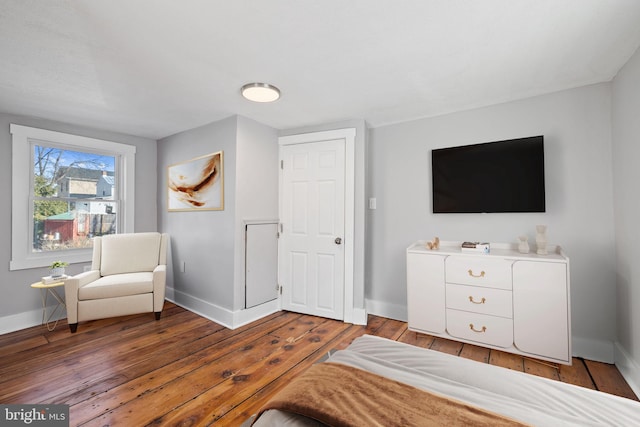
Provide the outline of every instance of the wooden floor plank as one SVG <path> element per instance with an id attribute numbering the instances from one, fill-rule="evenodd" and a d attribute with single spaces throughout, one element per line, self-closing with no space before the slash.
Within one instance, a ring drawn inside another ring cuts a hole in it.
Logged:
<path id="1" fill-rule="evenodd" d="M 430 348 L 434 350 L 453 355 L 458 356 L 461 351 L 464 344 L 459 342 L 442 338 L 436 337 L 433 342 Z"/>
<path id="2" fill-rule="evenodd" d="M 281 376 L 253 394 L 247 399 L 225 414 L 216 421 L 215 426 L 238 426 L 255 414 L 271 397 L 288 384 L 290 378 L 300 374 L 311 365 L 326 355 L 327 351 L 346 348 L 356 337 L 364 335 L 364 327 L 353 325 L 349 325 L 344 331 L 314 353 L 310 354 L 304 363 L 300 363 L 294 367 L 285 375 Z"/>
<path id="3" fill-rule="evenodd" d="M 4 344 L 0 346 L 0 357 L 3 358 L 7 357 L 9 355 L 17 354 L 24 351 L 32 350 L 40 346 L 46 345 L 49 341 L 42 335 L 38 335 L 26 338 L 15 342 Z"/>
<path id="4" fill-rule="evenodd" d="M 638 400 L 614 366 L 574 358 L 573 366 L 555 366 L 508 353 L 436 337 L 407 330 L 407 323 L 371 315 L 365 327 L 322 318 L 287 312 L 279 312 L 234 330 L 227 329 L 171 303 L 167 303 L 162 319 L 156 322 L 151 315 L 136 315 L 81 323 L 77 333 L 71 334 L 63 320 L 52 333 L 42 326 L 0 335 L 0 403 L 65 403 L 70 405 L 71 424 L 88 426 L 119 425 L 222 425 L 237 426 L 257 411 L 266 401 L 295 377 L 332 350 L 344 349 L 356 338 L 364 334 L 379 336 L 481 362 L 509 368 Z"/>
<path id="5" fill-rule="evenodd" d="M 594 381 L 598 390 L 611 394 L 635 400 L 638 400 L 638 398 L 615 366 L 615 365 L 592 361 L 584 360 L 590 374 Z"/>
<path id="6" fill-rule="evenodd" d="M 466 343 L 463 347 L 459 355 L 461 357 L 473 360 L 484 363 L 489 363 L 490 354 L 491 350 L 487 348 L 481 347 Z"/>
<path id="7" fill-rule="evenodd" d="M 46 401 L 52 401 L 56 395 L 76 388 L 79 383 L 85 384 L 91 378 L 104 376 L 111 372 L 113 366 L 119 366 L 122 372 L 142 358 L 146 359 L 157 350 L 159 340 L 165 345 L 170 342 L 183 341 L 187 331 L 201 326 L 210 327 L 212 323 L 203 318 L 196 318 L 186 315 L 178 319 L 172 318 L 176 323 L 165 322 L 161 324 L 154 322 L 137 328 L 137 332 L 124 333 L 117 337 L 106 337 L 99 344 L 95 341 L 93 346 L 78 345 L 66 354 L 58 348 L 54 354 L 55 360 L 44 369 L 46 356 L 37 356 L 20 364 L 20 368 L 3 376 L 3 388 L 9 403 L 25 401 L 32 402 L 37 397 Z M 106 347 L 110 351 L 104 351 Z"/>
<path id="8" fill-rule="evenodd" d="M 406 322 L 403 322 L 391 319 L 387 319 L 376 331 L 376 335 L 389 339 L 396 340 L 401 336 L 403 332 L 407 330 Z"/>
<path id="9" fill-rule="evenodd" d="M 406 343 L 412 345 L 424 348 L 430 349 L 435 339 L 433 336 L 419 333 L 407 329 L 398 339 L 398 341 Z"/>
<path id="10" fill-rule="evenodd" d="M 269 357 L 256 363 L 247 363 L 239 376 L 227 379 L 224 385 L 209 390 L 181 407 L 154 421 L 157 425 L 184 425 L 185 421 L 200 423 L 217 423 L 220 418 L 252 396 L 254 388 L 260 389 L 275 381 L 300 363 L 312 353 L 323 347 L 342 331 L 340 329 L 318 330 L 314 328 L 301 340 L 281 346 L 271 353 Z M 255 385 L 250 388 L 244 386 L 251 382 Z M 344 325 L 345 330 L 349 325 Z"/>
<path id="11" fill-rule="evenodd" d="M 524 358 L 523 362 L 524 372 L 534 375 L 554 380 L 559 380 L 559 365 L 547 362 L 529 358 Z"/>
<path id="12" fill-rule="evenodd" d="M 587 388 L 596 389 L 595 385 L 583 360 L 575 357 L 572 360 L 572 365 L 560 365 L 559 377 L 561 381 L 581 386 Z"/>
<path id="13" fill-rule="evenodd" d="M 338 340 L 330 347 L 326 349 L 326 351 L 337 350 L 341 350 L 346 348 L 358 337 L 364 335 L 366 331 L 365 327 L 353 325 L 341 335 L 339 340 Z"/>
<path id="14" fill-rule="evenodd" d="M 254 327 L 247 326 L 234 330 L 225 329 L 202 340 L 198 351 L 192 352 L 189 356 L 183 357 L 175 354 L 173 362 L 139 376 L 121 384 L 116 387 L 107 389 L 102 393 L 93 395 L 88 399 L 78 403 L 74 408 L 79 422 L 86 422 L 100 413 L 105 413 L 150 391 L 164 386 L 168 383 L 193 371 L 196 367 L 208 364 L 238 349 L 253 345 L 261 337 L 268 336 L 269 332 L 296 319 L 301 316 L 293 313 L 286 313 L 282 316 L 275 317 Z"/>
<path id="15" fill-rule="evenodd" d="M 244 346 L 236 349 L 209 363 L 202 365 L 179 377 L 172 379 L 158 387 L 146 391 L 136 398 L 118 407 L 87 423 L 88 426 L 120 425 L 127 426 L 142 426 L 152 422 L 158 417 L 177 410 L 181 407 L 203 395 L 210 397 L 217 403 L 221 403 L 218 397 L 238 383 L 242 383 L 248 379 L 251 374 L 251 369 L 258 361 L 270 357 L 276 350 L 285 347 L 293 348 L 304 345 L 305 341 L 289 344 L 269 336 L 263 336 L 251 346 Z M 215 390 L 210 394 L 206 392 Z"/>
<path id="16" fill-rule="evenodd" d="M 497 350 L 491 350 L 490 354 L 489 363 L 493 365 L 502 367 L 513 370 L 520 371 L 524 371 L 524 360 L 522 356 L 517 355 Z"/>

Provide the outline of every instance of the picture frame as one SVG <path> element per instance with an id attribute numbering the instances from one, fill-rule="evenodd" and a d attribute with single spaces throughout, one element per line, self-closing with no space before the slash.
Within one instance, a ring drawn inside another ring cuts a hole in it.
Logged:
<path id="1" fill-rule="evenodd" d="M 224 176 L 223 151 L 218 151 L 171 165 L 167 169 L 167 211 L 191 211 L 224 210 Z"/>

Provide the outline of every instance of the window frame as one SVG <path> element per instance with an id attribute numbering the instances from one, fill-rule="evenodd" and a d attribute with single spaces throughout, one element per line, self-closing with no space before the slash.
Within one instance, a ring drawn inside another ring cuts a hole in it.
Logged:
<path id="1" fill-rule="evenodd" d="M 10 124 L 10 132 L 12 136 L 12 232 L 11 240 L 12 248 L 10 270 L 20 270 L 47 266 L 57 260 L 75 263 L 91 261 L 92 249 L 80 249 L 40 252 L 32 252 L 33 218 L 33 208 L 30 196 L 33 192 L 33 146 L 50 144 L 78 151 L 94 150 L 116 157 L 117 191 L 119 201 L 117 233 L 134 232 L 135 204 L 135 146 L 121 143 L 14 124 Z"/>

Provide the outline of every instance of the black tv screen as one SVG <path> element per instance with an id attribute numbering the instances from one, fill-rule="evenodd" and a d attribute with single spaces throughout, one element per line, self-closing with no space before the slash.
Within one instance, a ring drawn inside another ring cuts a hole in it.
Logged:
<path id="1" fill-rule="evenodd" d="M 544 148 L 543 135 L 524 138 L 432 150 L 432 197 L 434 213 L 487 213 L 510 212 L 545 212 Z"/>

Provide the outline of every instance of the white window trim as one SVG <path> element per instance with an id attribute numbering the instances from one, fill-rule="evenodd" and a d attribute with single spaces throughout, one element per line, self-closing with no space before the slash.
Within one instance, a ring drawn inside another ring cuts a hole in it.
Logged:
<path id="1" fill-rule="evenodd" d="M 12 256 L 9 270 L 17 270 L 49 266 L 55 259 L 73 263 L 91 261 L 91 249 L 34 253 L 30 250 L 32 243 L 29 238 L 31 222 L 29 200 L 33 171 L 31 159 L 32 142 L 39 141 L 60 144 L 79 151 L 90 149 L 115 153 L 120 158 L 121 178 L 119 198 L 121 201 L 119 207 L 119 232 L 134 232 L 135 157 L 136 147 L 131 145 L 19 125 L 11 124 L 9 129 L 12 136 Z"/>

